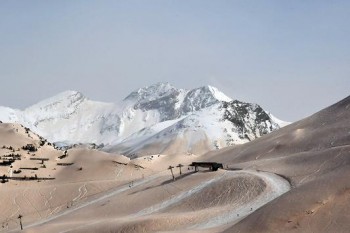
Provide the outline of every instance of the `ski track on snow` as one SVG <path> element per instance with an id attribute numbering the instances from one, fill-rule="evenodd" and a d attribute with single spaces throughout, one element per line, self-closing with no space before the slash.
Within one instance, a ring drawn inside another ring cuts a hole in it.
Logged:
<path id="1" fill-rule="evenodd" d="M 245 170 L 241 171 L 227 171 L 207 181 L 203 182 L 189 190 L 180 193 L 162 202 L 146 208 L 130 216 L 134 218 L 150 215 L 158 212 L 170 206 L 175 205 L 194 194 L 199 192 L 210 185 L 223 179 L 224 178 L 238 177 L 247 174 L 258 177 L 266 183 L 266 189 L 251 201 L 246 203 L 239 202 L 238 205 L 231 209 L 222 211 L 221 214 L 210 219 L 190 226 L 186 229 L 208 229 L 230 223 L 236 223 L 255 211 L 257 209 L 265 205 L 276 198 L 290 190 L 290 186 L 289 182 L 276 174 L 252 170 Z M 121 193 L 130 189 L 128 185 L 125 185 L 120 188 L 112 192 L 100 197 L 72 208 L 54 216 L 29 225 L 26 228 L 38 226 L 49 222 L 53 220 L 93 204 Z M 134 186 L 137 186 L 151 182 L 160 176 L 160 174 L 156 174 L 143 180 L 134 182 Z M 79 187 L 79 195 L 74 199 L 81 200 L 87 193 L 86 184 Z M 93 225 L 99 223 L 104 220 L 100 220 L 86 225 L 77 227 L 78 228 L 67 229 L 62 232 L 68 232 L 89 225 Z M 246 194 L 250 196 L 250 191 Z M 220 196 L 216 197 L 220 199 Z"/>

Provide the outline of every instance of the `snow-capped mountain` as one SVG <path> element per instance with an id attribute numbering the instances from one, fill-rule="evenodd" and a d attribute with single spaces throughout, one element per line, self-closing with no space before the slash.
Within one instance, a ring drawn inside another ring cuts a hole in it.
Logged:
<path id="1" fill-rule="evenodd" d="M 214 87 L 206 86 L 190 90 L 178 89 L 167 83 L 159 83 L 154 85 L 138 89 L 129 95 L 119 103 L 103 103 L 90 100 L 79 92 L 73 91 L 64 92 L 36 104 L 22 111 L 0 106 L 0 120 L 4 122 L 16 122 L 20 123 L 58 145 L 69 145 L 83 143 L 103 145 L 104 150 L 130 155 L 165 153 L 203 153 L 209 150 L 247 142 L 282 127 L 284 123 L 262 109 L 259 105 L 246 103 L 231 99 Z"/>

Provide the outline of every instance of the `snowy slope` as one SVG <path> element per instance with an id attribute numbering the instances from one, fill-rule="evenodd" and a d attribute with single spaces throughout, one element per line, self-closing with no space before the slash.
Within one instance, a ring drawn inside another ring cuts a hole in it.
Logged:
<path id="1" fill-rule="evenodd" d="M 122 153 L 134 156 L 147 153 L 203 153 L 209 150 L 247 142 L 277 129 L 285 124 L 255 104 L 244 103 L 230 98 L 214 87 L 206 86 L 190 90 L 179 89 L 167 83 L 160 83 L 139 89 L 129 95 L 119 103 L 103 103 L 90 100 L 81 93 L 76 91 L 67 91 L 40 102 L 22 111 L 4 107 L 0 107 L 0 120 L 4 122 L 18 122 L 22 124 L 51 141 L 61 145 L 71 145 L 81 143 L 92 143 L 104 146 L 104 150 Z"/>
<path id="2" fill-rule="evenodd" d="M 110 137 L 114 137 L 114 135 L 118 135 L 121 122 L 117 112 L 118 108 L 117 105 L 98 102 L 90 101 L 80 93 L 75 91 L 68 91 L 43 101 L 24 110 L 19 117 L 19 121 L 39 134 L 54 142 L 65 142 L 69 144 L 80 143 L 101 143 L 101 141 L 108 141 Z"/>

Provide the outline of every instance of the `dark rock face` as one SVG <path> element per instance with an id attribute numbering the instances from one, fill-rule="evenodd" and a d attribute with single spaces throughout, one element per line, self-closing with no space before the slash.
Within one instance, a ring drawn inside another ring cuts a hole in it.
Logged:
<path id="1" fill-rule="evenodd" d="M 179 113 L 176 108 L 176 104 L 178 101 L 178 96 L 180 92 L 176 90 L 173 91 L 163 96 L 158 99 L 148 101 L 144 101 L 137 103 L 134 107 L 134 109 L 139 109 L 143 111 L 156 110 L 160 111 L 159 112 L 161 117 L 161 121 L 171 120 L 176 118 L 179 117 Z"/>
<path id="2" fill-rule="evenodd" d="M 110 133 L 118 135 L 120 131 L 119 132 L 120 128 L 118 127 L 121 123 L 121 120 L 119 116 L 119 115 L 111 113 L 112 114 L 106 115 L 108 116 L 103 116 L 98 119 L 97 120 L 97 124 L 100 124 L 100 134 L 102 135 L 106 133 Z"/>
<path id="3" fill-rule="evenodd" d="M 235 126 L 240 138 L 243 139 L 245 138 L 251 140 L 256 138 L 260 136 L 271 132 L 274 130 L 279 128 L 279 126 L 273 122 L 271 118 L 259 105 L 246 103 L 235 100 L 231 102 L 223 102 L 221 107 L 224 111 L 223 120 L 227 120 L 231 122 Z M 252 138 L 248 134 L 256 136 Z"/>
<path id="4" fill-rule="evenodd" d="M 201 87 L 203 88 L 199 88 L 189 91 L 186 96 L 182 104 L 181 108 L 181 112 L 182 114 L 186 114 L 190 112 L 194 112 L 199 110 L 205 108 L 209 107 L 220 102 L 219 100 L 214 97 L 212 93 L 209 89 L 208 87 Z"/>

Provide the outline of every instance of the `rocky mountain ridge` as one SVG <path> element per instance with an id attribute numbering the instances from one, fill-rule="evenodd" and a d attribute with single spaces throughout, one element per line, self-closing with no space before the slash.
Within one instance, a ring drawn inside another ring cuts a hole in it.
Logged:
<path id="1" fill-rule="evenodd" d="M 203 153 L 209 150 L 247 142 L 280 128 L 284 124 L 258 105 L 233 100 L 212 86 L 206 86 L 189 90 L 179 89 L 167 83 L 158 83 L 153 85 L 136 90 L 118 103 L 107 103 L 92 101 L 79 92 L 75 91 L 67 91 L 42 101 L 21 111 L 0 106 L 0 120 L 4 122 L 15 122 L 20 123 L 60 146 L 68 146 L 81 143 L 95 143 L 105 150 L 135 156 L 139 154 L 152 153 Z M 177 149 L 172 147 L 177 144 Z"/>

